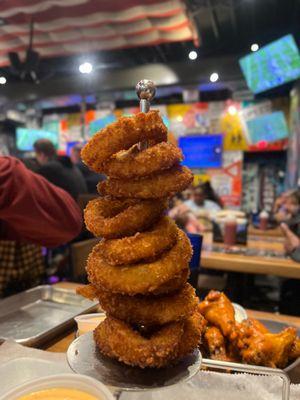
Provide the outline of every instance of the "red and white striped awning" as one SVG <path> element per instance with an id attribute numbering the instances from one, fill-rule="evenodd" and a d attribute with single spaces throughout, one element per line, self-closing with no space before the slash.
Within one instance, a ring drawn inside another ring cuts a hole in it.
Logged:
<path id="1" fill-rule="evenodd" d="M 138 46 L 157 45 L 162 43 L 194 40 L 196 39 L 194 30 L 186 12 L 185 6 L 182 0 L 45 0 L 0 0 L 0 17 L 4 19 L 5 23 L 0 29 L 0 65 L 8 64 L 7 53 L 11 51 L 18 52 L 22 56 L 28 45 L 30 19 L 34 20 L 34 34 L 33 47 L 43 57 L 62 56 L 77 53 L 126 48 Z"/>

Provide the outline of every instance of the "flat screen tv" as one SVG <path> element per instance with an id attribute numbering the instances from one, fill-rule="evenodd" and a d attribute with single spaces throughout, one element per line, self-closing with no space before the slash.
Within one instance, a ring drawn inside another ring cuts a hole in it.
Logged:
<path id="1" fill-rule="evenodd" d="M 223 136 L 222 134 L 211 134 L 207 135 L 198 135 L 179 137 L 179 146 L 183 152 L 184 158 L 182 164 L 188 167 L 193 168 L 218 168 L 222 167 L 222 158 Z"/>
<path id="2" fill-rule="evenodd" d="M 300 57 L 299 50 L 291 33 L 263 47 L 255 53 L 252 53 L 240 59 L 239 62 L 249 88 L 253 93 L 257 94 L 281 85 L 288 82 L 300 78 Z"/>
<path id="3" fill-rule="evenodd" d="M 58 133 L 51 132 L 43 130 L 24 128 L 17 128 L 16 133 L 16 141 L 17 149 L 21 151 L 33 151 L 33 145 L 36 140 L 41 139 L 48 139 L 53 143 L 56 148 L 58 148 Z"/>
<path id="4" fill-rule="evenodd" d="M 285 117 L 282 111 L 279 111 L 271 113 L 262 115 L 246 122 L 248 133 L 249 139 L 252 144 L 256 144 L 262 141 L 270 143 L 287 138 L 289 134 L 289 132 Z"/>

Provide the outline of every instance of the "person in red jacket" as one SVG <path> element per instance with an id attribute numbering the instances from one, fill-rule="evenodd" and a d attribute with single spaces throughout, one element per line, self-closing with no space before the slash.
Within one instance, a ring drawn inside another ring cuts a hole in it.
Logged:
<path id="1" fill-rule="evenodd" d="M 18 288 L 18 291 L 26 289 L 40 283 L 44 270 L 44 262 L 40 246 L 54 247 L 67 243 L 80 233 L 82 226 L 82 213 L 76 203 L 68 193 L 49 182 L 43 177 L 28 170 L 22 162 L 12 157 L 0 157 L 0 297 L 12 292 L 11 288 Z"/>

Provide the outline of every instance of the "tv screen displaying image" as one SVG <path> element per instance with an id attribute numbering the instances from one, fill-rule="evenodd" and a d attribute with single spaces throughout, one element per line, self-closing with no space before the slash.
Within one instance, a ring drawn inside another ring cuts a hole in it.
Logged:
<path id="1" fill-rule="evenodd" d="M 259 117 L 246 121 L 247 126 L 248 134 L 251 144 L 256 144 L 263 141 L 270 143 L 287 138 L 289 134 L 288 128 L 284 114 L 280 111 L 259 116 Z"/>
<path id="2" fill-rule="evenodd" d="M 58 133 L 51 132 L 42 130 L 23 128 L 17 128 L 16 133 L 16 141 L 17 149 L 21 151 L 32 151 L 34 150 L 33 145 L 36 140 L 41 139 L 47 139 L 51 141 L 57 149 L 58 147 Z"/>
<path id="3" fill-rule="evenodd" d="M 222 158 L 223 136 L 222 134 L 210 134 L 208 135 L 197 135 L 181 137 L 179 139 L 179 146 L 183 152 L 184 158 L 182 164 L 188 167 L 193 168 L 218 168 L 222 167 Z"/>
<path id="4" fill-rule="evenodd" d="M 287 35 L 263 47 L 255 53 L 252 53 L 240 59 L 239 62 L 249 88 L 253 93 L 257 94 L 273 88 L 288 82 L 300 78 L 300 56 L 298 47 L 292 35 Z"/>

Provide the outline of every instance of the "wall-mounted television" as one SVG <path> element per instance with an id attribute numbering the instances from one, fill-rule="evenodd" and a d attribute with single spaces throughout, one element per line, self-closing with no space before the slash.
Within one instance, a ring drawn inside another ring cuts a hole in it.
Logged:
<path id="1" fill-rule="evenodd" d="M 300 78 L 300 57 L 299 50 L 293 36 L 289 34 L 263 47 L 259 50 L 240 59 L 239 62 L 249 88 L 253 93 L 257 94 L 273 88 L 288 82 Z"/>
<path id="2" fill-rule="evenodd" d="M 34 129 L 26 128 L 17 128 L 16 131 L 16 141 L 17 149 L 21 151 L 32 151 L 34 150 L 33 145 L 36 140 L 41 139 L 47 139 L 51 141 L 57 149 L 58 147 L 58 133 L 51 132 L 43 130 Z"/>
<path id="3" fill-rule="evenodd" d="M 256 144 L 262 141 L 270 143 L 287 138 L 289 134 L 288 128 L 284 114 L 282 111 L 279 111 L 271 113 L 262 115 L 246 122 L 248 132 L 249 140 L 252 144 Z"/>
<path id="4" fill-rule="evenodd" d="M 207 135 L 200 135 L 184 136 L 179 138 L 179 146 L 183 152 L 184 158 L 182 164 L 188 167 L 193 168 L 222 168 L 222 158 L 223 138 L 223 134 L 209 134 Z"/>

